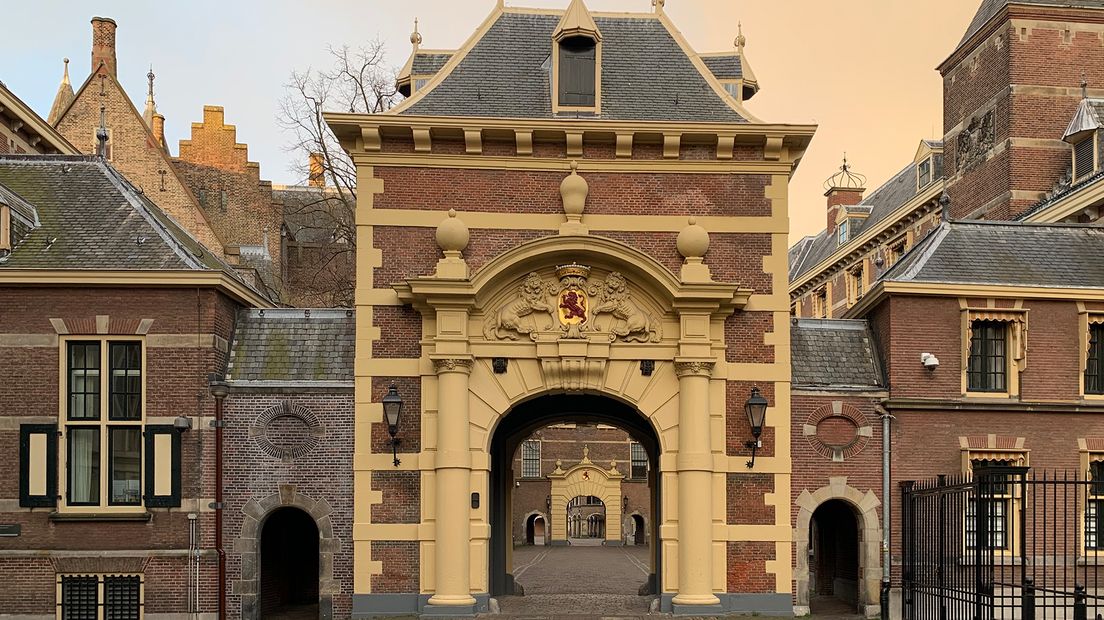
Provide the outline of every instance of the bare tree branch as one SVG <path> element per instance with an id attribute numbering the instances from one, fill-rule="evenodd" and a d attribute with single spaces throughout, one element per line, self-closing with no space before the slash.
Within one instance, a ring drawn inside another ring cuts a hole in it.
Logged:
<path id="1" fill-rule="evenodd" d="M 285 196 L 285 217 L 290 233 L 289 244 L 311 243 L 310 265 L 296 265 L 296 281 L 290 285 L 302 287 L 305 294 L 332 305 L 352 306 L 353 277 L 356 243 L 355 216 L 356 194 L 356 168 L 329 129 L 323 117 L 324 110 L 369 114 L 387 111 L 401 99 L 396 87 L 396 71 L 387 65 L 385 50 L 381 42 L 377 40 L 356 49 L 345 46 L 329 49 L 333 62 L 328 70 L 309 70 L 291 73 L 276 121 L 290 137 L 285 149 L 294 155 L 293 170 L 306 185 Z M 312 155 L 318 168 L 311 170 Z M 289 262 L 289 281 L 292 270 Z"/>

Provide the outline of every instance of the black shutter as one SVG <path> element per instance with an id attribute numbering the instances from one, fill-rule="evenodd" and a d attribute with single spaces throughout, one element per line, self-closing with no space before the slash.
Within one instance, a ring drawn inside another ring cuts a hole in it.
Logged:
<path id="1" fill-rule="evenodd" d="M 596 51 L 595 42 L 585 37 L 574 37 L 560 43 L 559 86 L 559 105 L 572 106 L 595 106 L 596 76 Z"/>
<path id="2" fill-rule="evenodd" d="M 172 425 L 147 425 L 145 431 L 145 507 L 179 507 L 181 503 L 181 433 Z M 159 478 L 170 481 L 167 487 L 163 484 L 158 488 L 157 482 Z M 168 442 L 158 441 L 158 437 L 168 437 Z M 171 451 L 167 456 L 162 453 L 166 450 Z"/>
<path id="3" fill-rule="evenodd" d="M 25 424 L 20 426 L 19 496 L 21 507 L 55 507 L 57 503 L 57 494 L 58 462 L 57 458 L 58 440 L 58 428 L 56 424 Z M 37 484 L 35 490 L 31 488 L 33 471 L 36 478 L 43 471 L 45 478 L 44 488 Z M 44 450 L 32 450 L 32 442 L 37 443 L 44 439 Z"/>

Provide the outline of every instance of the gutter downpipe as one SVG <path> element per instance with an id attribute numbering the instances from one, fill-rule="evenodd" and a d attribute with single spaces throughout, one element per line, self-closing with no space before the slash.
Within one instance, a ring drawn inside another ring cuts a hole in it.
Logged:
<path id="1" fill-rule="evenodd" d="M 879 415 L 882 422 L 882 516 L 883 533 L 882 548 L 883 553 L 882 566 L 882 580 L 880 596 L 880 610 L 882 620 L 890 619 L 891 561 L 890 544 L 891 540 L 891 425 L 894 418 L 882 404 L 877 404 L 874 409 Z"/>
<path id="2" fill-rule="evenodd" d="M 224 401 L 229 392 L 228 386 L 222 381 L 212 377 L 210 384 L 210 390 L 215 399 L 215 419 L 212 423 L 215 431 L 215 545 L 218 556 L 218 579 L 217 616 L 218 620 L 223 620 L 226 616 L 226 555 L 223 543 L 223 430 L 225 425 L 223 417 Z"/>

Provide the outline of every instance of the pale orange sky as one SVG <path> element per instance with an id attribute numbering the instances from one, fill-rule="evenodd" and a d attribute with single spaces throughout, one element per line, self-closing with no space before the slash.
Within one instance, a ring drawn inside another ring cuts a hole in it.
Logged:
<path id="1" fill-rule="evenodd" d="M 281 184 L 303 181 L 291 172 L 292 156 L 283 148 L 290 139 L 276 124 L 278 105 L 291 71 L 330 65 L 327 46 L 356 45 L 378 38 L 386 44 L 390 63 L 399 68 L 409 55 L 412 20 L 419 16 L 426 48 L 455 48 L 464 42 L 494 7 L 496 0 L 279 0 L 190 0 L 188 9 L 144 0 L 40 0 L 12 4 L 12 23 L 50 24 L 52 36 L 43 38 L 35 27 L 7 32 L 6 62 L 0 65 L 0 79 L 43 116 L 47 114 L 61 74 L 61 57 L 71 57 L 74 83 L 79 85 L 89 73 L 89 17 L 102 14 L 118 20 L 119 77 L 139 107 L 144 99 L 149 65 L 157 72 L 158 110 L 167 117 L 166 132 L 171 144 L 187 136 L 191 122 L 201 121 L 203 104 L 221 105 L 265 177 Z M 743 22 L 748 55 L 763 89 L 747 107 L 766 122 L 818 123 L 818 132 L 791 185 L 791 242 L 824 228 L 823 180 L 835 172 L 845 150 L 856 171 L 868 176 L 871 191 L 910 161 L 920 140 L 941 135 L 941 80 L 934 67 L 952 52 L 981 0 L 666 0 L 666 11 L 697 51 L 731 50 L 738 20 Z M 651 0 L 585 0 L 592 11 L 651 11 Z M 564 8 L 569 0 L 507 0 L 508 5 Z"/>

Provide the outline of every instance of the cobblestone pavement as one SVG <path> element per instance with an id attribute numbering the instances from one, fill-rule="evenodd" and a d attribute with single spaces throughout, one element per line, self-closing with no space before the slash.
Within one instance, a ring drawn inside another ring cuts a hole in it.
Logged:
<path id="1" fill-rule="evenodd" d="M 637 590 L 646 582 L 649 572 L 649 549 L 644 547 L 564 546 L 547 547 L 519 547 L 514 550 L 514 578 L 524 589 L 525 595 L 498 598 L 502 616 L 528 619 L 547 618 L 641 618 L 649 615 L 649 606 L 654 597 L 637 596 Z"/>

